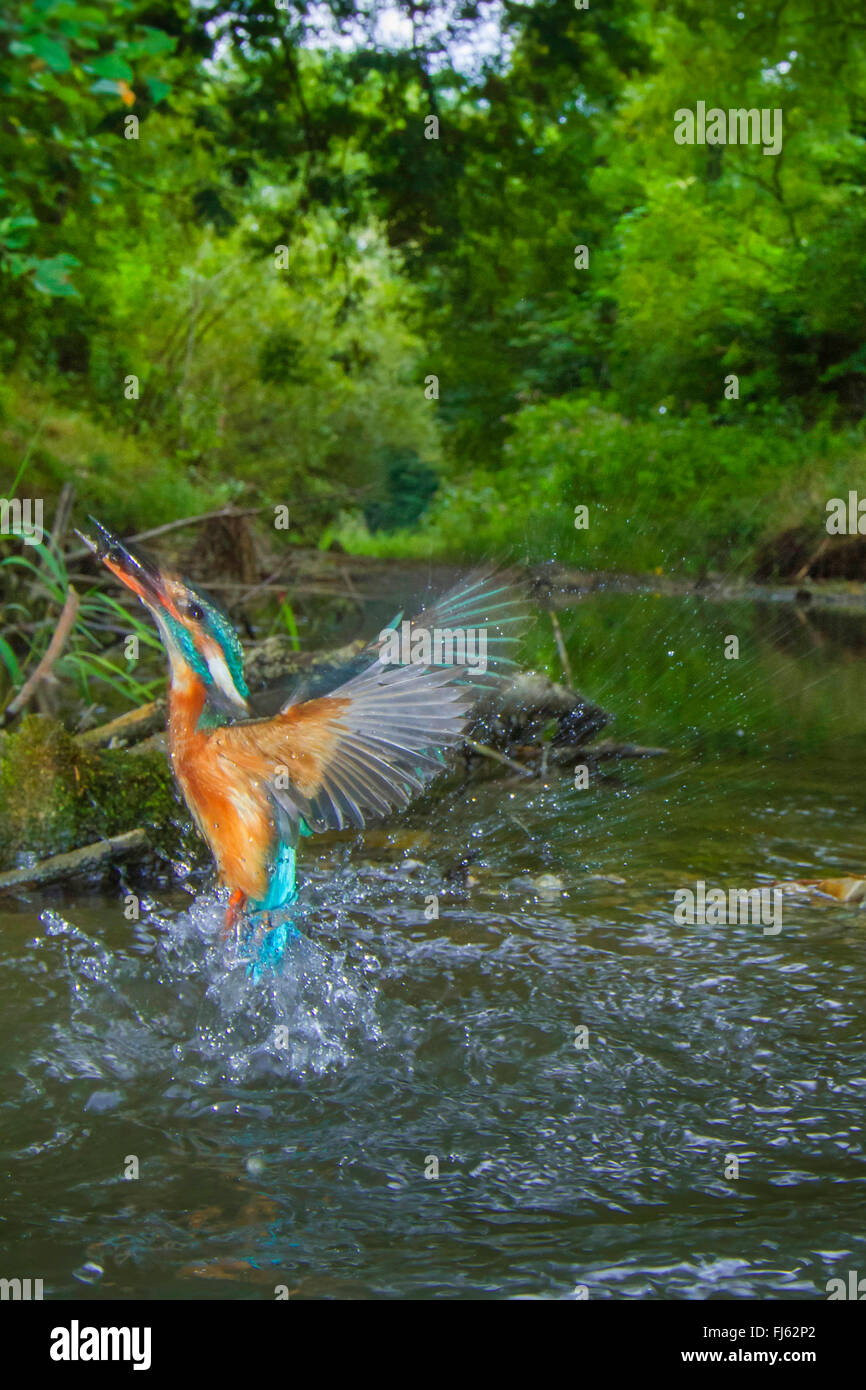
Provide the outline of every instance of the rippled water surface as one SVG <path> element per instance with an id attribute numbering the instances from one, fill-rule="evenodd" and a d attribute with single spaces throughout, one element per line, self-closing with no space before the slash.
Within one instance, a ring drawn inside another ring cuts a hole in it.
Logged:
<path id="1" fill-rule="evenodd" d="M 782 931 L 767 936 L 758 925 L 680 926 L 673 921 L 674 890 L 699 880 L 726 888 L 866 872 L 863 764 L 866 751 L 866 631 L 860 621 L 739 605 L 598 595 L 559 613 L 578 685 L 617 717 L 608 735 L 668 747 L 666 757 L 591 765 L 589 789 L 576 790 L 568 773 L 530 782 L 507 773 L 447 785 L 387 828 L 305 844 L 300 931 L 283 974 L 256 985 L 219 942 L 220 904 L 205 875 L 151 886 L 137 923 L 123 917 L 123 888 L 5 901 L 2 911 L 2 1274 L 44 1279 L 46 1297 L 272 1298 L 280 1285 L 294 1297 L 574 1297 L 582 1284 L 592 1298 L 823 1297 L 827 1278 L 864 1267 L 866 914 L 825 899 L 785 898 Z M 539 614 L 535 657 L 557 667 L 548 614 Z M 724 639 L 739 633 L 740 661 L 724 661 Z"/>

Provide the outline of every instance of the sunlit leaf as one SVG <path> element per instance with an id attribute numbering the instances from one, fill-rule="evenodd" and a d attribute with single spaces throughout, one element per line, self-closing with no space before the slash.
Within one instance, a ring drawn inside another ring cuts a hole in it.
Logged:
<path id="1" fill-rule="evenodd" d="M 82 264 L 78 259 L 66 252 L 56 256 L 39 261 L 33 279 L 34 287 L 46 294 L 61 297 L 77 296 L 78 292 L 69 279 L 69 271 Z"/>
<path id="2" fill-rule="evenodd" d="M 28 42 L 33 55 L 42 61 L 54 72 L 67 72 L 71 66 L 71 61 L 67 49 L 56 40 L 44 35 L 38 35 L 31 38 Z"/>
<path id="3" fill-rule="evenodd" d="M 93 73 L 99 78 L 130 82 L 133 78 L 133 70 L 126 62 L 115 54 L 106 54 L 94 59 L 85 65 L 85 71 Z"/>

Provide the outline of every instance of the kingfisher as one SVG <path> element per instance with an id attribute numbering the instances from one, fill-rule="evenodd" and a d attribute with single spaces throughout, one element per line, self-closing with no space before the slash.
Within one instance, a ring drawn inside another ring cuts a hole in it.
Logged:
<path id="1" fill-rule="evenodd" d="M 403 807 L 444 767 L 444 751 L 459 742 L 475 705 L 513 671 L 515 647 L 526 620 L 525 588 L 510 570 L 477 570 L 408 623 L 400 615 L 347 664 L 329 671 L 314 690 L 297 691 L 269 718 L 256 717 L 244 675 L 243 647 L 227 615 L 211 598 L 90 517 L 97 539 L 77 534 L 108 570 L 140 599 L 154 619 L 169 660 L 167 744 L 173 772 L 193 818 L 215 861 L 218 881 L 229 892 L 222 938 L 236 936 L 250 950 L 248 972 L 257 980 L 266 967 L 277 969 L 295 929 L 285 911 L 298 897 L 296 861 L 300 838 L 327 830 L 358 828 Z"/>

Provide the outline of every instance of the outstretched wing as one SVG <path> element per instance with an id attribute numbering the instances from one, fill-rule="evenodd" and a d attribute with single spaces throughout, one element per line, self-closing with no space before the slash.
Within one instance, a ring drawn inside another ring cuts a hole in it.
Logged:
<path id="1" fill-rule="evenodd" d="M 488 572 L 474 575 L 423 612 L 408 626 L 410 644 L 419 630 L 485 629 L 486 666 L 382 662 L 379 640 L 368 647 L 364 669 L 343 681 L 331 694 L 285 708 L 273 719 L 238 723 L 220 729 L 220 755 L 265 782 L 281 840 L 293 844 L 303 823 L 313 830 L 365 825 L 367 819 L 405 805 L 442 766 L 442 751 L 458 741 L 473 703 L 515 665 L 512 652 L 526 618 L 525 590 L 510 576 Z"/>
<path id="2" fill-rule="evenodd" d="M 513 655 L 516 639 L 526 622 L 525 581 L 513 571 L 490 569 L 476 571 L 422 611 L 409 625 L 411 635 L 421 626 L 447 631 L 460 627 L 471 628 L 485 627 L 488 641 L 487 677 L 478 672 L 473 673 L 472 685 L 480 690 L 495 683 L 516 666 Z M 250 698 L 251 707 L 264 716 L 334 692 L 348 682 L 351 677 L 363 673 L 379 655 L 384 642 L 381 634 L 341 664 L 314 663 L 289 685 L 254 692 Z M 389 625 L 389 629 L 402 637 L 403 616 L 400 612 Z"/>
<path id="3" fill-rule="evenodd" d="M 457 677 L 458 682 L 471 684 L 476 693 L 494 688 L 518 666 L 513 653 L 529 618 L 525 582 L 512 571 L 486 569 L 476 571 L 419 614 L 409 625 L 411 638 L 419 628 L 443 632 L 459 630 L 484 631 L 486 654 L 486 671 L 470 670 Z M 378 637 L 369 650 L 378 655 L 382 642 Z"/>

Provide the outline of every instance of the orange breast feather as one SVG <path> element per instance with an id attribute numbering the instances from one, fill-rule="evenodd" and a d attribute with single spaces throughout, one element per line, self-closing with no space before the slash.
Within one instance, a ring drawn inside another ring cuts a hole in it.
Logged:
<path id="1" fill-rule="evenodd" d="M 200 730 L 196 727 L 204 705 L 204 691 L 198 682 L 173 686 L 170 697 L 169 737 L 173 768 L 186 800 L 216 860 L 220 881 L 233 890 L 239 889 L 256 902 L 267 896 L 269 872 L 276 838 L 273 810 L 266 787 L 283 770 L 305 795 L 313 794 L 334 737 L 328 728 L 345 702 L 328 698 L 303 704 L 272 719 Z"/>

